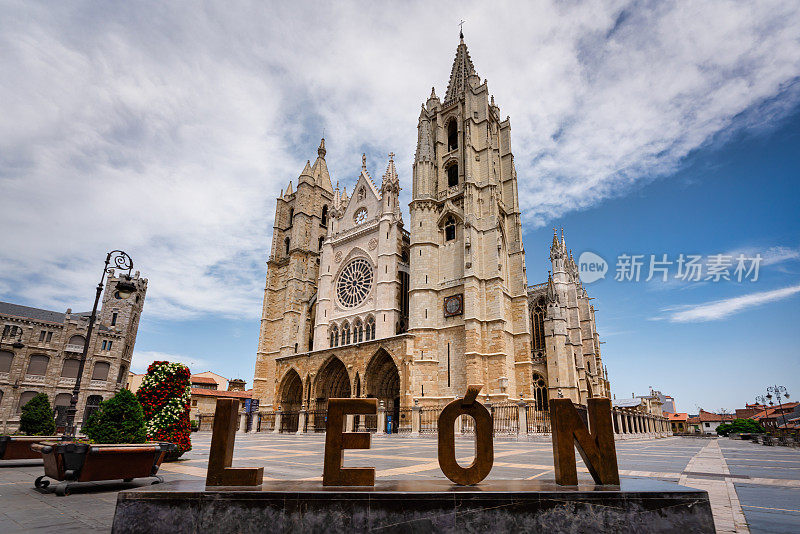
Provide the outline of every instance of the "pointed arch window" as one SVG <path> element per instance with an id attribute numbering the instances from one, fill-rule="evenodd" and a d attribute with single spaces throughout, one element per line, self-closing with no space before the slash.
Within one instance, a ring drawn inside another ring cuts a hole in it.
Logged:
<path id="1" fill-rule="evenodd" d="M 544 378 L 538 373 L 534 372 L 532 378 L 534 404 L 536 411 L 547 411 L 548 407 L 547 384 Z"/>
<path id="2" fill-rule="evenodd" d="M 363 337 L 364 331 L 363 325 L 359 319 L 354 323 L 353 339 L 354 343 L 359 343 L 363 341 Z"/>
<path id="3" fill-rule="evenodd" d="M 531 336 L 532 349 L 536 356 L 545 353 L 545 341 L 544 326 L 545 310 L 543 301 L 539 300 L 534 306 L 531 315 L 531 322 L 532 338 Z"/>
<path id="4" fill-rule="evenodd" d="M 375 321 L 374 317 L 370 316 L 367 320 L 366 327 L 366 340 L 375 340 Z"/>
<path id="5" fill-rule="evenodd" d="M 456 236 L 456 229 L 455 218 L 452 216 L 448 216 L 445 223 L 445 240 L 450 241 L 455 240 Z"/>
<path id="6" fill-rule="evenodd" d="M 342 328 L 341 340 L 341 344 L 344 345 L 350 344 L 350 340 L 351 334 L 350 327 L 348 323 L 345 323 Z"/>
<path id="7" fill-rule="evenodd" d="M 330 335 L 330 347 L 337 347 L 339 344 L 339 333 L 338 329 L 336 325 L 331 326 Z"/>
<path id="8" fill-rule="evenodd" d="M 448 151 L 454 150 L 458 148 L 458 141 L 457 120 L 453 119 L 449 121 L 447 128 L 448 144 Z"/>
<path id="9" fill-rule="evenodd" d="M 328 218 L 328 207 L 329 206 L 325 205 L 322 207 L 321 218 L 321 226 L 325 227 L 327 226 Z"/>
<path id="10" fill-rule="evenodd" d="M 459 176 L 458 165 L 454 163 L 448 167 L 447 166 L 447 171 L 448 187 L 453 187 L 458 186 L 459 180 Z"/>

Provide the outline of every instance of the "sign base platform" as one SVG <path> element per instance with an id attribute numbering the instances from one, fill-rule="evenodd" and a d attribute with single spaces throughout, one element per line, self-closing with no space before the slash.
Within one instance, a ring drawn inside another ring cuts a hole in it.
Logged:
<path id="1" fill-rule="evenodd" d="M 490 534 L 509 532 L 615 532 L 656 533 L 675 532 L 714 533 L 714 524 L 707 492 L 657 480 L 626 478 L 617 486 L 600 486 L 589 483 L 576 486 L 559 486 L 550 481 L 529 480 L 486 480 L 476 486 L 457 486 L 446 480 L 396 480 L 376 481 L 375 487 L 324 487 L 317 481 L 267 481 L 255 488 L 225 487 L 206 488 L 202 481 L 177 481 L 119 492 L 112 530 L 114 534 L 139 533 L 225 532 L 254 533 L 272 532 L 289 533 L 432 532 L 445 533 L 483 532 Z"/>

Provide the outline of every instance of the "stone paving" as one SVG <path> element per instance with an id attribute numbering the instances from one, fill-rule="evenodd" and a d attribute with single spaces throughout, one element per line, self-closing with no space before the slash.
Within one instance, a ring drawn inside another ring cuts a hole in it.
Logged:
<path id="1" fill-rule="evenodd" d="M 631 440 L 616 442 L 621 476 L 658 478 L 709 491 L 718 532 L 800 532 L 800 451 L 724 439 L 672 437 L 658 440 Z M 149 478 L 131 483 L 100 483 L 74 489 L 71 496 L 61 497 L 34 490 L 33 479 L 43 472 L 41 466 L 29 463 L 14 467 L 7 463 L 0 471 L 0 533 L 33 532 L 57 529 L 61 532 L 109 532 L 112 520 L 117 491 L 149 483 Z M 264 466 L 265 479 L 289 479 L 320 480 L 323 460 L 324 435 L 239 434 L 234 455 L 234 466 Z M 345 466 L 374 466 L 378 478 L 414 479 L 443 478 L 436 459 L 437 440 L 433 437 L 415 438 L 397 435 L 374 437 L 371 450 L 345 452 Z M 495 441 L 495 461 L 490 479 L 520 479 L 553 478 L 552 451 L 549 438 L 516 441 L 497 437 Z M 161 473 L 168 480 L 204 478 L 211 433 L 193 434 L 194 449 L 179 461 L 163 465 Z M 469 463 L 474 448 L 471 439 L 458 439 L 456 449 L 460 462 Z M 590 480 L 588 473 L 579 467 L 579 477 Z"/>

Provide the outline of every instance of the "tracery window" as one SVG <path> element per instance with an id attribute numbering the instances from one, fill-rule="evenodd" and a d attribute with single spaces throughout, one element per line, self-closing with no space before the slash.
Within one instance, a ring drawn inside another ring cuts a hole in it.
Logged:
<path id="1" fill-rule="evenodd" d="M 533 394 L 535 409 L 539 411 L 544 411 L 548 410 L 548 406 L 547 385 L 545 379 L 538 373 L 533 373 L 532 381 L 533 387 Z"/>
<path id="2" fill-rule="evenodd" d="M 334 325 L 333 325 L 330 332 L 330 347 L 337 347 L 339 344 L 339 333 L 338 328 Z"/>
<path id="3" fill-rule="evenodd" d="M 341 339 L 341 344 L 344 345 L 350 344 L 350 333 L 351 335 L 350 327 L 348 323 L 345 323 L 342 328 Z"/>
<path id="4" fill-rule="evenodd" d="M 373 269 L 371 264 L 364 258 L 357 258 L 346 265 L 340 274 L 336 284 L 336 292 L 340 303 L 347 308 L 353 308 L 363 303 L 372 287 L 373 279 Z"/>
<path id="5" fill-rule="evenodd" d="M 354 217 L 354 222 L 357 224 L 361 224 L 366 221 L 367 215 L 367 209 L 362 207 L 355 212 Z"/>
<path id="6" fill-rule="evenodd" d="M 363 334 L 364 332 L 363 325 L 360 320 L 356 320 L 354 324 L 353 335 L 353 339 L 354 343 L 359 343 L 363 341 Z"/>
<path id="7" fill-rule="evenodd" d="M 375 340 L 375 322 L 374 317 L 370 316 L 367 320 L 366 325 L 366 340 Z"/>
<path id="8" fill-rule="evenodd" d="M 531 315 L 531 322 L 532 338 L 531 336 L 532 349 L 534 353 L 545 353 L 544 319 L 546 314 L 542 300 L 538 301 L 534 306 Z"/>
<path id="9" fill-rule="evenodd" d="M 449 216 L 445 223 L 445 240 L 450 241 L 455 240 L 456 236 L 456 231 L 455 220 L 453 216 Z"/>

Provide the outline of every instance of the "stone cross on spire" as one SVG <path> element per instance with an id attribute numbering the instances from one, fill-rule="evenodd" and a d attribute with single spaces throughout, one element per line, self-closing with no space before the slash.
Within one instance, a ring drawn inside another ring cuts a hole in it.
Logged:
<path id="1" fill-rule="evenodd" d="M 459 33 L 460 38 L 462 41 L 464 37 L 463 30 L 463 24 L 466 22 L 462 19 L 461 19 L 459 24 L 460 28 L 460 32 Z"/>

